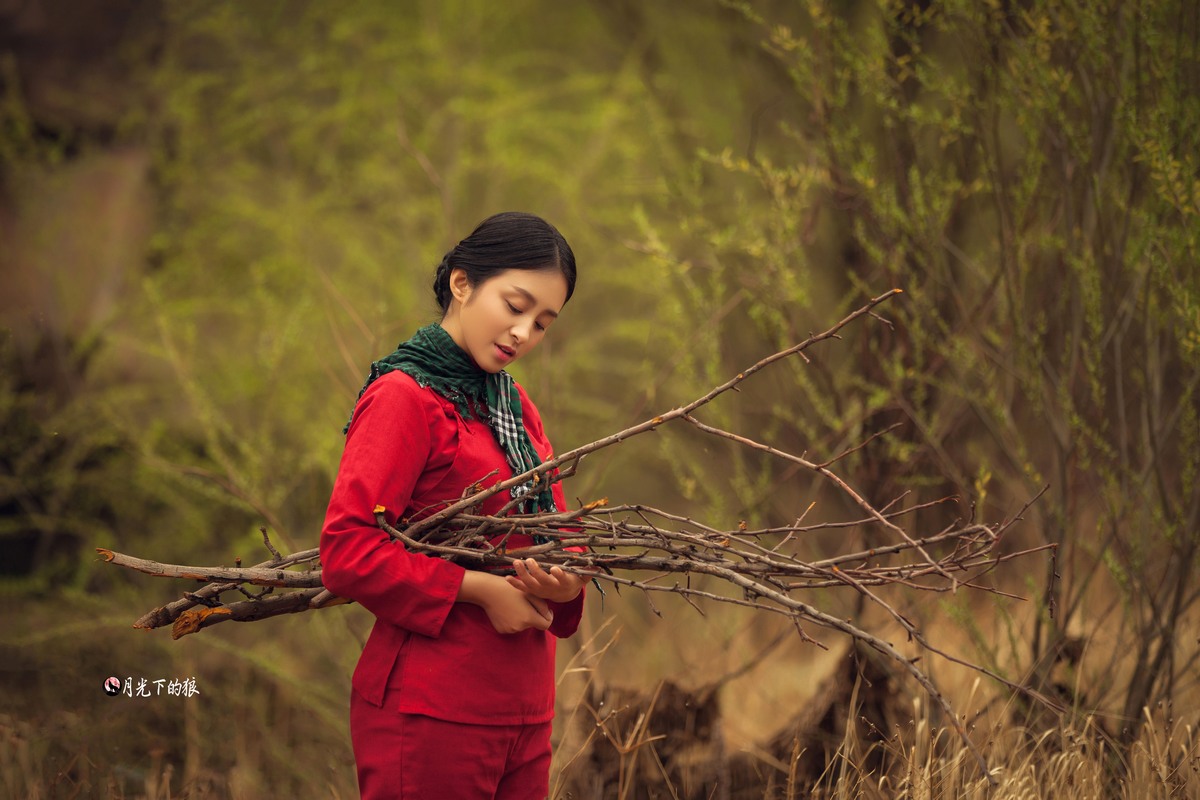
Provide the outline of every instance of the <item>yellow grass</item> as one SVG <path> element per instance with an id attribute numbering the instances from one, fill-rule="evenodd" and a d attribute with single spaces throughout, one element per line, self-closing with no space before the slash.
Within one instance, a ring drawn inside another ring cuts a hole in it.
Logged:
<path id="1" fill-rule="evenodd" d="M 359 608 L 336 609 L 248 626 L 228 626 L 181 640 L 133 631 L 109 603 L 77 599 L 34 604 L 4 621 L 5 699 L 0 707 L 0 797 L 253 798 L 294 795 L 345 798 L 357 796 L 347 722 L 349 678 L 371 616 Z M 692 689 L 742 671 L 720 686 L 719 751 L 697 745 L 686 756 L 700 775 L 716 758 L 758 753 L 764 784 L 752 797 L 877 798 L 1200 798 L 1200 726 L 1194 687 L 1180 692 L 1177 708 L 1147 711 L 1141 737 L 1124 753 L 1108 736 L 1117 729 L 1112 718 L 1076 713 L 1041 729 L 1029 722 L 1009 692 L 931 658 L 925 662 L 963 715 L 998 784 L 992 789 L 971 756 L 910 683 L 902 683 L 898 704 L 906 712 L 893 730 L 875 732 L 854 715 L 824 774 L 811 791 L 791 775 L 796 764 L 761 755 L 762 745 L 812 699 L 821 678 L 844 660 L 846 643 L 826 635 L 829 652 L 801 644 L 793 634 L 764 652 L 784 627 L 781 621 L 732 609 L 708 609 L 708 616 L 663 602 L 664 620 L 653 617 L 635 597 L 610 594 L 603 606 L 592 597 L 585 629 L 562 646 L 553 785 L 559 798 L 592 768 L 588 747 L 612 747 L 584 701 L 588 685 L 654 694 L 665 677 Z M 190 700 L 162 697 L 143 701 L 105 697 L 99 686 L 108 673 L 172 677 L 195 674 L 203 694 Z M 626 797 L 641 797 L 652 780 L 661 788 L 662 777 L 630 757 L 625 765 Z M 968 635 L 942 618 L 933 638 L 953 653 L 969 654 Z M 654 725 L 657 708 L 623 744 L 649 754 L 660 745 Z M 703 795 L 699 778 L 691 785 L 672 787 L 682 797 Z M 1086 685 L 1099 678 L 1082 672 L 1072 677 Z"/>

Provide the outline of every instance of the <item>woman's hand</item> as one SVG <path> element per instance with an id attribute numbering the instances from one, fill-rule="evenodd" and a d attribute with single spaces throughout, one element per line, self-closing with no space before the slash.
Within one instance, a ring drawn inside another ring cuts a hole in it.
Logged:
<path id="1" fill-rule="evenodd" d="M 547 630 L 553 620 L 553 614 L 544 599 L 510 585 L 504 577 L 487 573 L 467 570 L 457 597 L 458 601 L 475 604 L 483 608 L 495 630 L 503 634 L 515 633 L 532 628 L 540 630 Z"/>
<path id="2" fill-rule="evenodd" d="M 531 598 L 538 598 L 559 603 L 565 603 L 572 600 L 579 594 L 587 579 L 582 576 L 564 571 L 558 566 L 552 566 L 547 573 L 533 558 L 514 560 L 515 576 L 505 577 L 509 584 L 523 591 Z"/>

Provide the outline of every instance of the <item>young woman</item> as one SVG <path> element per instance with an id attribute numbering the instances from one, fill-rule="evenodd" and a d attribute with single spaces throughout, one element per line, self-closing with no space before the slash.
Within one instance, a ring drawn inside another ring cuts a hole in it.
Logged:
<path id="1" fill-rule="evenodd" d="M 377 526 L 372 509 L 384 505 L 390 525 L 429 514 L 458 499 L 475 483 L 486 487 L 543 462 L 552 452 L 535 405 L 503 369 L 535 348 L 574 291 L 574 254 L 560 233 L 544 220 L 529 214 L 503 213 L 486 220 L 444 257 L 435 274 L 434 291 L 443 315 L 440 322 L 422 328 L 392 354 L 374 363 L 348 425 L 346 442 L 320 541 L 323 582 L 332 593 L 359 602 L 377 617 L 352 679 L 351 734 L 363 798 L 542 798 L 548 795 L 551 720 L 554 706 L 555 639 L 573 635 L 581 617 L 584 579 L 555 567 L 544 571 L 533 560 L 515 562 L 515 577 L 468 570 L 444 560 L 410 553 Z M 546 490 L 527 484 L 490 497 L 481 508 L 489 515 L 519 496 L 518 512 L 565 509 L 560 483 Z M 510 550 L 530 544 L 528 537 L 511 537 L 506 544 Z"/>

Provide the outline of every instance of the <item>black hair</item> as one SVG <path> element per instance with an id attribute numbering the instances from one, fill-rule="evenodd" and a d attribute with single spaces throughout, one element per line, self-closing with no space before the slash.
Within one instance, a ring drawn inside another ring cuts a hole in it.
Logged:
<path id="1" fill-rule="evenodd" d="M 567 282 L 567 301 L 572 296 L 576 280 L 575 258 L 569 244 L 555 227 L 536 215 L 519 212 L 502 212 L 486 219 L 467 237 L 446 254 L 437 268 L 433 285 L 436 298 L 443 313 L 448 310 L 452 296 L 450 288 L 450 275 L 453 269 L 460 268 L 464 270 L 472 286 L 476 286 L 506 269 L 556 269 L 561 271 Z"/>

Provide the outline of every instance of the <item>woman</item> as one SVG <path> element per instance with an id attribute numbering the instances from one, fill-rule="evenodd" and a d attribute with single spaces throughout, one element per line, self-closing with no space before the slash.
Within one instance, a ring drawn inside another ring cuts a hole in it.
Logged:
<path id="1" fill-rule="evenodd" d="M 535 348 L 574 291 L 575 265 L 571 248 L 555 228 L 535 215 L 508 212 L 488 218 L 446 255 L 435 273 L 434 291 L 443 315 L 440 322 L 423 328 L 388 357 L 374 363 L 353 413 L 320 542 L 323 583 L 334 594 L 357 601 L 377 617 L 353 677 L 350 729 L 363 798 L 542 798 L 548 794 L 555 640 L 574 634 L 582 613 L 584 579 L 555 567 L 546 572 L 531 560 L 515 562 L 513 577 L 468 570 L 443 560 L 410 553 L 377 526 L 372 509 L 381 504 L 392 526 L 440 510 L 474 484 L 486 487 L 543 462 L 553 454 L 535 405 L 503 369 Z M 517 510 L 528 513 L 566 508 L 560 484 L 543 483 L 497 493 L 482 504 L 483 513 L 494 513 L 517 497 Z M 528 537 L 511 537 L 506 544 L 510 550 L 530 544 Z"/>

